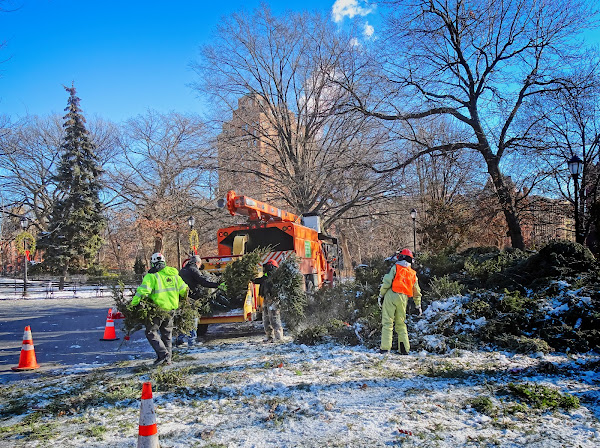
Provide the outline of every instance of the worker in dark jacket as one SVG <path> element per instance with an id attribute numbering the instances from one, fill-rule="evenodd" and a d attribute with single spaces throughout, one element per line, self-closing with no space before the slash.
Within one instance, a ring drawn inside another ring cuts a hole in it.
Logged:
<path id="1" fill-rule="evenodd" d="M 200 271 L 201 259 L 198 255 L 193 255 L 179 272 L 179 275 L 187 285 L 189 289 L 189 295 L 190 299 L 195 300 L 199 299 L 202 295 L 202 288 L 215 288 L 219 287 L 219 283 L 213 282 L 204 277 Z M 189 335 L 179 334 L 174 345 L 179 346 L 183 345 L 186 336 L 188 340 L 188 345 L 194 345 L 197 337 L 197 332 L 195 329 L 191 331 Z M 198 322 L 196 317 L 195 327 L 198 328 Z"/>
<path id="2" fill-rule="evenodd" d="M 189 288 L 189 296 L 193 299 L 198 299 L 202 294 L 201 288 L 215 288 L 219 287 L 219 283 L 213 282 L 204 277 L 200 271 L 201 259 L 198 255 L 193 255 L 185 265 L 179 272 L 180 277 L 182 278 Z"/>
<path id="3" fill-rule="evenodd" d="M 283 329 L 281 319 L 279 299 L 274 295 L 273 286 L 273 274 L 279 266 L 275 260 L 268 260 L 263 266 L 263 276 L 255 279 L 254 283 L 259 284 L 259 295 L 263 297 L 263 323 L 266 336 L 265 342 L 281 342 L 283 339 Z"/>

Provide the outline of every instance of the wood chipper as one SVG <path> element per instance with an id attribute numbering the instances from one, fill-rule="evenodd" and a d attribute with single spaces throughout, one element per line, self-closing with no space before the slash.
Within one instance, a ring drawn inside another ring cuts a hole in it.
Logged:
<path id="1" fill-rule="evenodd" d="M 201 257 L 205 271 L 217 274 L 223 272 L 226 266 L 245 254 L 259 248 L 269 248 L 270 252 L 263 256 L 260 262 L 261 266 L 269 260 L 274 260 L 280 263 L 293 253 L 300 260 L 299 268 L 304 277 L 306 290 L 317 288 L 334 282 L 338 265 L 338 253 L 337 240 L 321 233 L 319 217 L 315 215 L 298 216 L 249 197 L 239 195 L 230 189 L 225 200 L 219 200 L 220 207 L 226 207 L 232 216 L 243 215 L 249 217 L 245 223 L 219 229 L 217 233 L 218 256 Z M 240 322 L 262 319 L 262 298 L 258 293 L 258 286 L 250 282 L 242 309 L 201 317 L 200 325 L 215 323 Z M 198 327 L 200 332 L 207 329 Z"/>

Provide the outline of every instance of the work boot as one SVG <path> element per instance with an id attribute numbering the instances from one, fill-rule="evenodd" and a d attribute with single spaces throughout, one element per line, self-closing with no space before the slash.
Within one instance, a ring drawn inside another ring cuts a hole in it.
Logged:
<path id="1" fill-rule="evenodd" d="M 154 366 L 167 365 L 171 365 L 172 363 L 171 357 L 168 355 L 166 356 L 157 358 L 153 363 Z"/>
<path id="2" fill-rule="evenodd" d="M 274 332 L 273 332 L 266 334 L 264 339 L 263 340 L 264 343 L 270 343 L 274 342 Z"/>
<path id="3" fill-rule="evenodd" d="M 388 350 L 380 349 L 379 352 L 381 354 L 389 354 L 390 351 Z"/>
<path id="4" fill-rule="evenodd" d="M 408 355 L 408 352 L 405 347 L 404 343 L 400 342 L 399 345 L 399 354 L 402 355 Z"/>
<path id="5" fill-rule="evenodd" d="M 163 364 L 165 362 L 166 358 L 157 358 L 153 363 L 154 366 L 157 366 Z"/>

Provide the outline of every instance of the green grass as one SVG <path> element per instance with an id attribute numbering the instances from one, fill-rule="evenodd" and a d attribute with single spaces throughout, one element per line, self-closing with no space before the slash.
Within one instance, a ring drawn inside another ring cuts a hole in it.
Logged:
<path id="1" fill-rule="evenodd" d="M 492 401 L 490 397 L 486 396 L 479 396 L 481 397 L 474 398 L 469 401 L 470 406 L 478 412 L 489 416 L 493 416 L 497 414 L 497 410 Z"/>
<path id="2" fill-rule="evenodd" d="M 578 398 L 568 393 L 562 393 L 555 389 L 545 386 L 532 383 L 517 384 L 509 383 L 507 388 L 510 393 L 522 402 L 536 409 L 543 410 L 553 410 L 561 408 L 566 411 L 579 408 L 580 404 Z"/>
<path id="3" fill-rule="evenodd" d="M 425 368 L 424 375 L 429 377 L 452 378 L 456 379 L 467 378 L 473 374 L 466 371 L 463 367 L 457 366 L 449 362 L 445 361 L 438 363 L 431 363 Z"/>
<path id="4" fill-rule="evenodd" d="M 155 390 L 164 391 L 169 391 L 174 389 L 177 387 L 185 386 L 188 382 L 190 367 L 184 367 L 176 369 L 169 369 L 159 368 L 153 371 L 150 376 L 153 386 Z"/>
<path id="5" fill-rule="evenodd" d="M 104 436 L 107 431 L 106 427 L 104 426 L 92 426 L 94 427 L 86 428 L 83 433 L 83 434 L 88 437 L 92 437 L 98 440 L 103 440 Z"/>

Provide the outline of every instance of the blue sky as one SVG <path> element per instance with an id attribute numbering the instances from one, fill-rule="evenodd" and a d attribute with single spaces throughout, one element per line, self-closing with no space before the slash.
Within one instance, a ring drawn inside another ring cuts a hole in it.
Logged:
<path id="1" fill-rule="evenodd" d="M 212 1 L 174 0 L 167 2 L 132 0 L 106 0 L 102 2 L 87 0 L 0 0 L 0 42 L 5 44 L 0 50 L 0 113 L 17 118 L 30 114 L 45 116 L 54 113 L 63 114 L 68 95 L 61 86 L 75 82 L 85 116 L 96 116 L 119 122 L 143 113 L 149 108 L 164 112 L 170 111 L 203 113 L 202 104 L 189 85 L 196 77 L 188 65 L 197 57 L 199 45 L 210 42 L 212 33 L 221 18 L 241 9 L 252 10 L 260 5 L 260 0 L 232 0 Z M 358 33 L 371 33 L 378 22 L 378 10 L 375 0 L 267 0 L 274 13 L 308 10 L 326 12 L 341 25 L 352 25 Z M 591 39 L 600 42 L 600 36 L 594 35 Z"/>
<path id="2" fill-rule="evenodd" d="M 0 104 L 0 113 L 17 118 L 28 114 L 45 115 L 63 112 L 68 96 L 62 86 L 75 82 L 85 116 L 97 116 L 118 122 L 142 113 L 149 108 L 161 111 L 201 112 L 202 105 L 189 85 L 195 77 L 188 64 L 197 57 L 199 45 L 210 41 L 212 32 L 222 17 L 242 9 L 253 9 L 259 6 L 260 0 L 225 0 L 218 2 L 174 0 L 167 2 L 128 0 L 95 2 L 88 0 L 3 0 L 0 5 L 5 11 L 0 13 L 0 40 L 5 45 L 0 51 Z M 346 6 L 341 11 L 347 21 L 350 16 L 359 17 L 367 12 L 368 4 L 362 0 L 289 0 L 268 2 L 275 13 L 291 10 L 318 10 L 331 14 L 333 5 Z"/>

